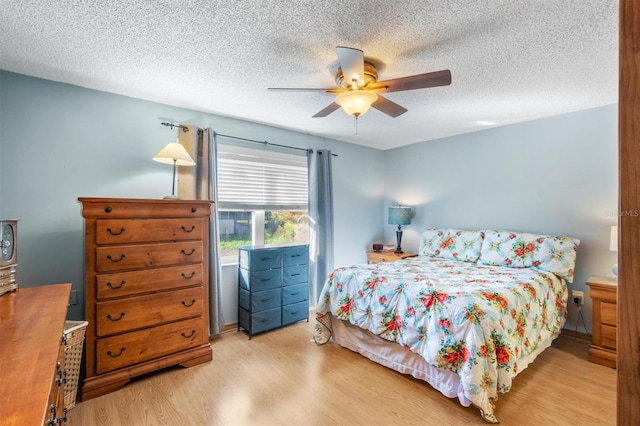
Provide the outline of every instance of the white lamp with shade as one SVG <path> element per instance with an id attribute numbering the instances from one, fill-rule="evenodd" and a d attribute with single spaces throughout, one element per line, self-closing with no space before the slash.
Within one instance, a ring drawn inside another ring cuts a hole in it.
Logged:
<path id="1" fill-rule="evenodd" d="M 172 193 L 170 196 L 165 196 L 164 199 L 180 199 L 175 194 L 176 166 L 193 166 L 196 164 L 183 146 L 176 140 L 176 142 L 172 142 L 166 145 L 153 159 L 155 161 L 167 164 L 173 164 L 173 170 Z"/>
<path id="2" fill-rule="evenodd" d="M 614 251 L 617 252 L 618 250 L 618 226 L 611 226 L 610 235 L 610 251 Z M 612 271 L 617 277 L 618 273 L 618 263 L 614 264 L 612 268 Z"/>

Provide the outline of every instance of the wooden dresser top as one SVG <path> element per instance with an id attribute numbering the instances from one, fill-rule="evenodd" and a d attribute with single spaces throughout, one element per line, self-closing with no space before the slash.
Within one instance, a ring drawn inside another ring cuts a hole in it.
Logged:
<path id="1" fill-rule="evenodd" d="M 55 368 L 65 324 L 71 284 L 58 284 L 37 287 L 19 288 L 15 291 L 0 296 L 0 419 L 3 425 L 36 425 L 44 423 L 48 402 L 48 397 L 55 374 Z"/>

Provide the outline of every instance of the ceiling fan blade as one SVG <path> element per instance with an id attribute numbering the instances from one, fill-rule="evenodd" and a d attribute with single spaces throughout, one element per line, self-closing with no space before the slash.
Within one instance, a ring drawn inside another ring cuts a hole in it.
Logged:
<path id="1" fill-rule="evenodd" d="M 342 91 L 337 89 L 315 88 L 269 88 L 266 90 L 274 91 L 297 92 L 316 92 L 337 93 L 341 93 Z"/>
<path id="2" fill-rule="evenodd" d="M 393 92 L 410 90 L 450 85 L 451 83 L 451 72 L 448 70 L 442 70 L 440 71 L 416 75 L 400 78 L 383 81 L 379 81 L 371 85 L 368 89 L 380 89 L 385 92 Z"/>
<path id="3" fill-rule="evenodd" d="M 407 109 L 401 106 L 378 94 L 378 98 L 371 106 L 388 115 L 394 118 L 408 111 Z"/>
<path id="4" fill-rule="evenodd" d="M 345 84 L 351 85 L 354 78 L 357 82 L 358 87 L 364 86 L 364 55 L 362 50 L 338 46 L 336 49 Z"/>
<path id="5" fill-rule="evenodd" d="M 334 102 L 329 105 L 314 115 L 313 114 L 313 118 L 319 118 L 328 116 L 331 113 L 340 108 L 340 105 Z"/>

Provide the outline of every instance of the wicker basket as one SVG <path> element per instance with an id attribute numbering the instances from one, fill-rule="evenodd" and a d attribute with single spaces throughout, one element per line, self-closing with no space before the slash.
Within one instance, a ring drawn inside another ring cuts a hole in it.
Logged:
<path id="1" fill-rule="evenodd" d="M 67 381 L 64 387 L 64 404 L 66 409 L 69 410 L 75 406 L 79 377 L 85 333 L 88 321 L 65 321 L 65 327 L 64 334 L 66 338 L 66 343 L 64 351 L 65 368 L 67 373 L 66 377 Z"/>

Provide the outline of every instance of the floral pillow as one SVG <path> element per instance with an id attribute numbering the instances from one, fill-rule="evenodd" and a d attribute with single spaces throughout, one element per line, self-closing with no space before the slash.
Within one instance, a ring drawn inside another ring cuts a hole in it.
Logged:
<path id="1" fill-rule="evenodd" d="M 574 268 L 579 240 L 568 237 L 559 237 L 507 231 L 499 231 L 487 230 L 480 253 L 479 264 L 515 267 L 533 267 L 551 272 L 569 282 L 573 281 Z"/>
<path id="2" fill-rule="evenodd" d="M 423 255 L 430 256 L 434 257 L 439 249 L 441 244 L 444 233 L 442 229 L 427 229 L 422 233 L 419 249 L 419 255 Z"/>
<path id="3" fill-rule="evenodd" d="M 435 256 L 447 259 L 469 262 L 476 262 L 480 255 L 480 251 L 485 233 L 481 231 L 447 229 L 443 230 L 439 248 L 435 252 Z"/>

